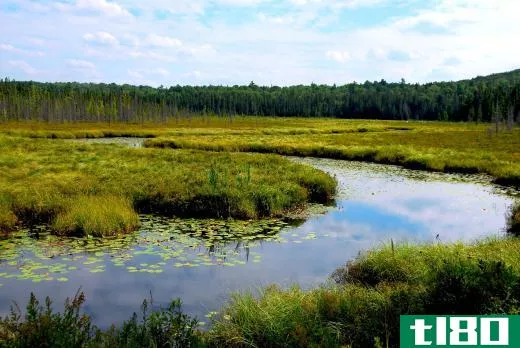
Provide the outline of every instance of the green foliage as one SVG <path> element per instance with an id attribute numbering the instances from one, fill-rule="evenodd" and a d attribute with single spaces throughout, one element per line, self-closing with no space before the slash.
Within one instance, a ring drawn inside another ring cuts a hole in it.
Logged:
<path id="1" fill-rule="evenodd" d="M 283 87 L 262 87 L 255 85 L 226 87 L 220 86 L 174 86 L 167 89 L 138 86 L 106 84 L 51 83 L 0 81 L 0 120 L 40 120 L 48 122 L 125 122 L 144 123 L 148 121 L 166 122 L 170 119 L 191 119 L 192 114 L 228 116 L 231 121 L 235 115 L 303 117 L 371 118 L 380 119 L 408 120 L 471 121 L 484 122 L 514 119 L 520 109 L 520 70 L 463 81 L 419 84 L 377 82 L 353 83 L 341 86 L 318 85 Z"/>
<path id="2" fill-rule="evenodd" d="M 197 321 L 182 313 L 180 301 L 176 300 L 167 308 L 149 312 L 147 300 L 142 305 L 142 320 L 136 314 L 121 326 L 102 331 L 95 327 L 88 316 L 80 313 L 85 296 L 79 294 L 71 301 L 67 301 L 63 313 L 53 313 L 49 298 L 43 308 L 32 294 L 24 319 L 17 308 L 10 315 L 0 321 L 0 346 L 13 347 L 141 347 L 188 347 L 192 346 L 235 347 L 399 347 L 399 316 L 406 314 L 488 314 L 493 313 L 520 314 L 520 261 L 518 251 L 520 239 L 511 239 L 491 240 L 473 245 L 433 245 L 411 252 L 408 246 L 389 247 L 371 252 L 370 257 L 364 256 L 353 262 L 361 264 L 371 261 L 361 269 L 372 268 L 371 274 L 384 273 L 373 277 L 382 281 L 370 287 L 359 283 L 359 273 L 352 274 L 339 285 L 329 284 L 307 291 L 294 286 L 286 291 L 276 286 L 266 287 L 257 297 L 250 293 L 234 294 L 230 302 L 213 321 L 213 325 L 208 332 L 197 332 Z M 390 278 L 387 263 L 406 265 L 410 271 L 409 278 Z M 493 260 L 498 253 L 504 254 L 501 261 Z M 391 261 L 384 261 L 389 258 L 388 252 L 392 253 Z M 434 256 L 429 255 L 423 251 L 428 249 Z"/>
<path id="3" fill-rule="evenodd" d="M 45 301 L 45 305 L 41 306 L 35 295 L 31 293 L 25 316 L 22 317 L 21 310 L 17 307 L 12 307 L 10 315 L 0 320 L 0 346 L 5 347 L 17 347 L 21 348 L 38 347 L 64 347 L 84 347 L 94 338 L 96 329 L 92 324 L 90 317 L 81 313 L 81 307 L 85 301 L 85 297 L 83 293 L 77 293 L 73 300 L 66 299 L 63 313 L 53 313 L 51 300 L 47 297 Z"/>
<path id="4" fill-rule="evenodd" d="M 180 348 L 201 346 L 201 341 L 200 337 L 195 331 L 199 323 L 182 312 L 181 307 L 182 302 L 178 299 L 171 302 L 167 309 L 162 309 L 148 313 L 148 307 L 149 303 L 145 300 L 142 306 L 142 319 L 138 320 L 137 314 L 134 313 L 133 317 L 119 328 L 112 327 L 112 329 L 105 333 L 99 334 L 97 340 L 101 341 L 100 346 L 109 347 L 165 347 Z"/>
<path id="5" fill-rule="evenodd" d="M 465 257 L 473 260 L 477 260 L 502 262 L 513 268 L 514 272 L 520 274 L 520 259 L 518 253 L 520 245 L 520 240 L 515 238 L 508 238 L 504 239 L 491 239 L 470 244 L 457 243 L 451 244 L 427 244 L 423 245 L 401 244 L 392 248 L 390 244 L 367 251 L 354 260 L 349 262 L 343 267 L 338 268 L 332 275 L 332 279 L 339 284 L 355 283 L 373 286 L 383 283 L 403 282 L 417 284 L 430 283 L 437 270 L 443 267 L 447 260 L 457 260 Z"/>
<path id="6" fill-rule="evenodd" d="M 119 348 L 142 347 L 196 347 L 201 345 L 200 333 L 196 333 L 197 321 L 182 313 L 180 300 L 173 300 L 168 308 L 149 311 L 147 301 L 143 301 L 142 312 L 142 319 L 138 320 L 136 313 L 120 327 L 114 326 L 104 332 L 93 325 L 90 317 L 82 312 L 82 307 L 85 301 L 85 297 L 83 293 L 78 292 L 72 301 L 66 300 L 63 312 L 54 312 L 51 306 L 51 300 L 47 297 L 44 306 L 40 306 L 39 302 L 32 293 L 24 317 L 19 308 L 12 308 L 10 316 L 0 319 L 0 347 L 17 347 L 22 348 L 39 347 L 46 348 L 102 347 Z"/>
<path id="7" fill-rule="evenodd" d="M 368 288 L 351 285 L 340 287 L 331 286 L 305 291 L 295 287 L 288 290 L 282 290 L 276 287 L 266 288 L 257 299 L 248 293 L 234 295 L 231 302 L 214 324 L 208 335 L 208 340 L 213 346 L 242 347 L 250 346 L 259 347 L 338 347 L 342 346 L 361 347 L 374 347 L 378 338 L 380 342 L 391 342 L 392 348 L 399 339 L 399 314 L 404 313 L 421 312 L 425 297 L 425 289 L 421 287 L 397 284 L 393 286 L 380 286 L 376 288 Z"/>
<path id="8" fill-rule="evenodd" d="M 454 260 L 446 260 L 442 266 L 435 272 L 429 289 L 430 293 L 425 311 L 430 314 L 464 314 L 468 315 L 475 314 L 508 314 L 520 309 L 520 277 L 511 267 L 500 261 L 485 261 L 481 260 L 477 262 L 464 259 L 456 259 Z"/>

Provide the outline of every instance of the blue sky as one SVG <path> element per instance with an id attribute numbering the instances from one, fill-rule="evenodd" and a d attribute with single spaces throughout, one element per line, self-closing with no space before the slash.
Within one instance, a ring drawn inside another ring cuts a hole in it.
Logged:
<path id="1" fill-rule="evenodd" d="M 0 76 L 19 80 L 108 82 L 170 86 L 178 84 L 204 85 L 211 84 L 227 85 L 255 83 L 263 85 L 287 85 L 316 83 L 339 84 L 377 80 L 398 81 L 402 78 L 414 82 L 460 79 L 520 68 L 520 46 L 516 44 L 520 29 L 517 23 L 520 12 L 520 1 L 516 0 L 194 0 L 0 0 Z"/>

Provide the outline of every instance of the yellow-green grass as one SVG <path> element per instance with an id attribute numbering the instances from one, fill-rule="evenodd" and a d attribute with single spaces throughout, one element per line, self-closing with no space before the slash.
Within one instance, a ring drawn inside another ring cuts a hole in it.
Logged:
<path id="1" fill-rule="evenodd" d="M 62 213 L 57 216 L 53 223 L 52 227 L 56 234 L 62 235 L 92 236 L 96 237 L 111 236 L 126 233 L 135 230 L 139 225 L 139 219 L 138 215 L 134 210 L 131 203 L 128 199 L 123 197 L 103 196 L 82 196 L 78 197 L 74 197 L 64 209 Z"/>
<path id="2" fill-rule="evenodd" d="M 357 160 L 400 165 L 408 168 L 438 171 L 469 173 L 483 173 L 491 175 L 498 183 L 520 187 L 520 128 L 510 131 L 502 131 L 497 134 L 488 132 L 488 127 L 464 124 L 417 123 L 411 122 L 405 124 L 410 130 L 395 130 L 404 124 L 400 122 L 391 129 L 389 125 L 377 131 L 310 134 L 263 134 L 259 131 L 255 134 L 217 134 L 201 136 L 187 134 L 180 136 L 163 136 L 145 141 L 145 146 L 150 147 L 196 149 L 216 151 L 227 151 L 273 153 L 288 155 L 322 157 L 350 160 Z"/>
<path id="3" fill-rule="evenodd" d="M 1 201 L 0 202 L 0 236 L 7 233 L 15 228 L 18 221 L 16 215 L 12 212 L 10 208 L 11 208 L 10 205 L 5 202 Z"/>
<path id="4" fill-rule="evenodd" d="M 215 321 L 206 338 L 212 346 L 258 347 L 309 347 L 399 347 L 399 316 L 406 314 L 480 314 L 503 313 L 515 314 L 520 312 L 520 239 L 487 240 L 471 245 L 455 244 L 451 245 L 399 246 L 395 248 L 389 246 L 369 252 L 349 265 L 354 270 L 345 284 L 328 284 L 307 291 L 296 287 L 285 290 L 272 286 L 260 291 L 259 295 L 244 293 L 234 294 Z M 358 268 L 365 268 L 370 275 L 369 279 L 378 280 L 369 286 L 361 275 Z"/>
<path id="5" fill-rule="evenodd" d="M 126 201 L 130 203 L 136 212 L 153 212 L 169 215 L 203 217 L 242 218 L 247 219 L 268 216 L 281 216 L 290 210 L 302 207 L 308 202 L 328 202 L 334 196 L 336 184 L 332 178 L 324 173 L 305 165 L 297 164 L 278 156 L 253 154 L 210 153 L 193 150 L 167 151 L 156 149 L 132 149 L 116 145 L 82 144 L 64 140 L 32 139 L 20 137 L 0 135 L 0 201 L 2 209 L 0 226 L 13 227 L 13 215 L 21 223 L 48 222 L 61 234 L 76 233 L 80 231 L 91 234 L 109 234 L 126 231 L 135 226 L 135 214 L 129 213 Z M 98 217 L 100 222 L 93 223 Z M 108 225 L 100 226 L 101 222 Z"/>
<path id="6" fill-rule="evenodd" d="M 274 153 L 287 155 L 324 157 L 351 160 L 358 160 L 400 165 L 410 168 L 440 171 L 470 173 L 485 173 L 493 176 L 499 184 L 520 186 L 520 128 L 516 127 L 511 131 L 501 128 L 497 134 L 494 126 L 488 124 L 362 120 L 344 120 L 317 118 L 236 117 L 232 118 L 199 117 L 173 119 L 161 124 L 151 123 L 137 124 L 75 123 L 71 124 L 33 122 L 0 124 L 0 133 L 33 138 L 92 138 L 125 136 L 154 138 L 147 141 L 145 146 L 208 150 Z"/>

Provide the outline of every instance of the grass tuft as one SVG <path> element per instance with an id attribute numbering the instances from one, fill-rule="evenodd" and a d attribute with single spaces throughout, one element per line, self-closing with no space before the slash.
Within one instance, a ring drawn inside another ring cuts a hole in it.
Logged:
<path id="1" fill-rule="evenodd" d="M 11 231 L 17 226 L 18 220 L 16 216 L 12 210 L 11 204 L 0 200 L 0 235 L 5 234 Z"/>
<path id="2" fill-rule="evenodd" d="M 121 197 L 105 196 L 83 196 L 74 198 L 66 209 L 57 215 L 52 225 L 52 229 L 56 235 L 62 235 L 87 236 L 100 237 L 112 236 L 130 232 L 136 229 L 139 225 L 139 218 L 133 209 L 130 201 Z"/>

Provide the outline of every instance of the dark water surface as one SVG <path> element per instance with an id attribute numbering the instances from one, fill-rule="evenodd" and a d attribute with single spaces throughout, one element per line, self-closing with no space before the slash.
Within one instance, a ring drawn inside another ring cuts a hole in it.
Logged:
<path id="1" fill-rule="evenodd" d="M 219 309 L 233 291 L 256 289 L 272 283 L 288 286 L 295 283 L 308 287 L 324 282 L 333 270 L 364 250 L 375 247 L 392 239 L 396 242 L 470 241 L 485 237 L 503 234 L 507 213 L 516 193 L 489 184 L 486 177 L 439 174 L 411 171 L 389 166 L 320 159 L 293 159 L 315 166 L 336 176 L 340 185 L 337 206 L 322 215 L 314 216 L 299 226 L 290 226 L 280 221 L 234 222 L 167 219 L 143 216 L 141 230 L 124 238 L 105 240 L 62 239 L 46 234 L 44 228 L 31 231 L 22 230 L 9 240 L 0 241 L 0 313 L 5 314 L 14 300 L 24 307 L 32 290 L 40 297 L 49 295 L 54 299 L 56 308 L 60 308 L 65 298 L 73 295 L 80 287 L 87 295 L 86 311 L 93 316 L 96 324 L 102 327 L 128 319 L 133 312 L 139 310 L 140 302 L 152 294 L 155 305 L 165 305 L 173 298 L 182 297 L 185 311 L 206 322 L 205 314 Z M 239 233 L 243 237 L 234 241 L 232 235 Z"/>

